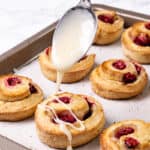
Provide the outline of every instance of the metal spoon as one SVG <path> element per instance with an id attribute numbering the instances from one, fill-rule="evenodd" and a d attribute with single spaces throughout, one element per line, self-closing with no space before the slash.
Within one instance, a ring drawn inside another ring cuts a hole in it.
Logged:
<path id="1" fill-rule="evenodd" d="M 63 16 L 60 20 L 57 26 L 56 27 L 53 37 L 53 41 L 54 41 L 55 37 L 58 37 L 54 35 L 60 34 L 56 32 L 59 31 L 61 30 L 63 25 L 63 21 L 66 22 L 64 21 L 68 16 L 72 16 L 73 19 L 73 14 L 74 16 L 75 12 L 80 11 L 84 11 L 84 13 L 86 12 L 87 14 L 93 16 L 90 18 L 92 18 L 91 22 L 92 21 L 94 25 L 94 27 L 92 31 L 90 31 L 92 36 L 91 35 L 91 39 L 89 41 L 91 42 L 88 42 L 83 54 L 77 61 L 83 57 L 87 52 L 92 44 L 96 33 L 97 27 L 97 20 L 95 15 L 93 11 L 92 12 L 91 1 L 89 0 L 80 0 L 79 4 L 76 6 L 68 10 Z M 53 42 L 52 43 L 53 46 Z M 84 23 L 84 20 L 83 21 Z M 65 36 L 64 37 L 65 39 Z"/>

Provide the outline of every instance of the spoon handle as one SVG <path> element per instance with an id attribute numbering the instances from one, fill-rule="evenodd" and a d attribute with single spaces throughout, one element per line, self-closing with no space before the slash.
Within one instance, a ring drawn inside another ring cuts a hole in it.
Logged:
<path id="1" fill-rule="evenodd" d="M 80 0 L 79 5 L 83 7 L 90 8 L 91 6 L 91 0 Z"/>

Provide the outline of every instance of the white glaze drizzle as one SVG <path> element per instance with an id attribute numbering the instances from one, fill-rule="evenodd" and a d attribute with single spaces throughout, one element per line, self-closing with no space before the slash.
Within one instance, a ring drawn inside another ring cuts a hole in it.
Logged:
<path id="1" fill-rule="evenodd" d="M 60 92 L 61 91 L 60 87 L 64 74 L 65 73 L 61 71 L 57 71 L 57 75 L 56 86 L 56 93 Z"/>
<path id="2" fill-rule="evenodd" d="M 78 127 L 77 127 L 74 125 L 68 122 L 66 122 L 62 120 L 59 119 L 54 108 L 45 104 L 43 105 L 44 104 L 39 104 L 38 107 L 53 113 L 54 117 L 54 121 L 59 124 L 59 126 L 62 132 L 65 132 L 63 133 L 67 136 L 68 142 L 69 142 L 67 146 L 67 150 L 72 150 L 72 136 L 70 131 L 67 127 L 67 125 L 76 130 L 83 131 L 81 130 L 85 130 L 85 127 L 81 120 L 80 121 L 77 117 L 72 111 L 66 104 L 59 100 L 59 98 L 54 95 L 55 96 L 52 96 L 50 100 L 51 102 L 54 98 L 56 100 L 66 108 L 76 120 L 76 122 L 78 122 L 80 126 Z"/>
<path id="3" fill-rule="evenodd" d="M 71 133 L 65 124 L 60 124 L 60 126 L 61 132 L 62 130 L 67 137 L 69 143 L 67 145 L 67 150 L 72 150 L 72 137 Z"/>

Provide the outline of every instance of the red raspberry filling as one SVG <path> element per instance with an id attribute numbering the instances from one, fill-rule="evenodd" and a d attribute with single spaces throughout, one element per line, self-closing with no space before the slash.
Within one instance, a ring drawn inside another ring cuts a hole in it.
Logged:
<path id="1" fill-rule="evenodd" d="M 72 123 L 76 122 L 76 120 L 72 114 L 68 111 L 64 111 L 62 112 L 57 114 L 59 119 L 64 121 L 67 122 Z"/>
<path id="2" fill-rule="evenodd" d="M 114 68 L 115 67 L 117 69 L 122 70 L 126 68 L 126 65 L 124 61 L 123 60 L 119 60 L 117 61 L 112 64 Z"/>
<path id="3" fill-rule="evenodd" d="M 135 74 L 133 74 L 129 72 L 125 74 L 124 74 L 123 78 L 123 82 L 126 83 L 132 83 L 137 79 Z"/>
<path id="4" fill-rule="evenodd" d="M 126 147 L 130 149 L 130 148 L 133 149 L 131 148 L 136 148 L 139 144 L 139 142 L 135 139 L 131 137 L 126 137 L 125 139 L 125 143 Z"/>
<path id="5" fill-rule="evenodd" d="M 137 45 L 144 46 L 150 46 L 150 37 L 146 34 L 142 34 L 141 32 L 141 34 L 136 37 L 135 36 L 134 43 L 136 43 Z"/>
<path id="6" fill-rule="evenodd" d="M 66 96 L 62 96 L 64 97 L 59 97 L 59 100 L 66 104 L 69 104 L 71 100 L 71 98 Z M 58 103 L 57 99 L 54 99 L 53 102 Z"/>
<path id="7" fill-rule="evenodd" d="M 62 96 L 64 97 L 59 97 L 59 100 L 63 102 L 64 103 L 69 104 L 71 100 L 71 98 L 66 96 Z"/>
<path id="8" fill-rule="evenodd" d="M 90 109 L 94 103 L 95 102 L 91 102 L 87 96 L 83 96 L 83 97 L 87 102 Z"/>
<path id="9" fill-rule="evenodd" d="M 29 89 L 31 94 L 37 93 L 37 89 L 30 83 L 29 84 Z"/>
<path id="10" fill-rule="evenodd" d="M 53 101 L 51 102 L 58 103 L 57 99 L 53 99 L 55 100 L 51 100 Z"/>
<path id="11" fill-rule="evenodd" d="M 7 84 L 10 86 L 14 86 L 18 84 L 21 84 L 21 79 L 20 79 L 17 77 L 11 77 L 7 79 Z"/>
<path id="12" fill-rule="evenodd" d="M 45 52 L 48 56 L 49 54 L 50 48 L 46 48 Z"/>
<path id="13" fill-rule="evenodd" d="M 150 22 L 148 23 L 146 23 L 145 26 L 149 31 L 150 29 Z"/>
<path id="14" fill-rule="evenodd" d="M 136 64 L 134 64 L 135 67 L 138 74 L 140 74 L 142 69 L 142 67 Z"/>
<path id="15" fill-rule="evenodd" d="M 89 100 L 87 96 L 84 96 L 84 98 L 87 102 L 89 107 L 89 111 L 84 115 L 83 120 L 85 120 L 89 118 L 92 114 L 92 109 L 91 109 L 94 103 Z"/>
<path id="16" fill-rule="evenodd" d="M 120 137 L 126 135 L 130 134 L 134 132 L 134 129 L 130 127 L 123 127 L 119 129 L 118 129 L 115 134 L 115 137 L 119 139 Z"/>
<path id="17" fill-rule="evenodd" d="M 98 19 L 106 23 L 108 23 L 113 24 L 114 22 L 114 16 L 107 14 L 103 15 L 99 15 L 98 18 Z"/>

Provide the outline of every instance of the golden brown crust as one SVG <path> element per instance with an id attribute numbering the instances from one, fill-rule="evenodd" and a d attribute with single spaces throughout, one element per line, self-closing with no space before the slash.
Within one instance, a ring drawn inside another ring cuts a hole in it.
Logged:
<path id="1" fill-rule="evenodd" d="M 8 77 L 11 78 L 13 77 L 22 79 L 21 80 L 21 83 L 17 85 L 9 87 L 10 86 L 2 87 L 4 88 L 6 93 L 8 92 L 9 96 L 7 101 L 7 97 L 5 94 L 5 100 L 1 99 L 0 102 L 0 120 L 5 121 L 17 121 L 22 120 L 31 116 L 32 116 L 35 110 L 37 105 L 43 100 L 43 95 L 42 91 L 39 87 L 39 86 L 32 82 L 32 80 L 22 76 L 14 75 L 4 75 L 1 79 L 1 81 L 7 79 Z M 28 92 L 30 93 L 26 96 L 25 97 L 23 92 L 23 97 L 20 93 L 19 89 L 23 91 L 24 90 L 30 91 Z M 34 90 L 34 93 L 31 93 L 29 84 L 33 86 L 36 90 L 36 93 Z M 17 93 L 14 94 L 16 94 L 15 97 L 16 100 L 14 100 L 13 93 L 17 91 L 19 94 L 19 100 L 17 96 L 16 98 Z M 1 90 L 0 93 L 1 96 L 3 94 Z M 16 88 L 15 90 L 13 89 Z M 25 83 L 25 87 L 24 85 Z M 12 96 L 11 94 L 12 92 Z M 21 98 L 22 96 L 22 100 Z M 27 80 L 24 80 L 25 79 Z M 2 82 L 1 83 L 2 85 Z M 13 99 L 10 99 L 11 98 Z"/>
<path id="2" fill-rule="evenodd" d="M 80 131 L 72 128 L 69 126 L 67 126 L 72 135 L 72 146 L 74 147 L 79 146 L 88 142 L 97 136 L 102 129 L 104 125 L 105 121 L 104 114 L 102 107 L 94 98 L 87 96 L 83 95 L 79 95 L 65 92 L 60 94 L 54 95 L 58 97 L 65 96 L 66 96 L 71 98 L 71 102 L 66 105 L 71 108 L 71 109 L 77 117 L 81 120 L 85 127 L 85 129 Z M 51 114 L 47 114 L 44 110 L 39 107 L 38 107 L 36 111 L 35 118 L 36 126 L 39 137 L 41 140 L 43 142 L 51 147 L 60 148 L 66 148 L 67 146 L 67 138 L 64 133 L 65 132 L 62 132 L 58 124 L 54 123 L 52 120 L 54 116 Z M 61 104 L 52 102 L 53 97 L 51 95 L 49 98 L 42 103 L 42 105 L 48 104 L 50 106 L 54 108 L 57 113 L 62 113 L 62 112 L 67 109 Z M 89 112 L 87 111 L 92 111 L 92 114 L 85 119 L 84 120 L 84 116 Z M 89 106 L 87 100 L 88 100 L 92 103 L 91 109 Z M 74 124 L 76 127 L 78 124 L 76 121 Z M 50 105 L 48 103 L 51 101 Z"/>
<path id="3" fill-rule="evenodd" d="M 104 62 L 95 69 L 93 71 L 91 74 L 90 78 L 92 86 L 92 88 L 94 91 L 96 93 L 101 96 L 105 98 L 112 99 L 127 99 L 137 95 L 141 93 L 145 87 L 148 81 L 148 79 L 147 74 L 145 70 L 141 65 L 137 64 L 141 69 L 140 73 L 138 75 L 138 73 L 135 66 L 135 61 L 134 63 L 129 61 L 124 60 L 120 60 L 123 61 L 126 65 L 126 67 L 125 68 L 121 70 L 114 67 L 113 64 L 114 62 L 121 61 L 116 59 L 112 59 Z M 136 80 L 131 83 L 126 83 L 123 81 L 124 75 L 127 73 L 133 74 L 136 79 Z"/>
<path id="4" fill-rule="evenodd" d="M 124 53 L 127 57 L 136 61 L 140 63 L 141 63 L 145 64 L 150 63 L 150 40 L 149 42 L 149 46 L 145 46 L 139 45 L 134 42 L 135 38 L 140 35 L 145 35 L 149 36 L 149 41 L 150 39 L 150 30 L 145 27 L 146 22 L 139 22 L 135 24 L 131 27 L 125 30 L 123 34 L 122 33 L 122 37 L 121 39 L 124 52 Z"/>
<path id="5" fill-rule="evenodd" d="M 95 12 L 97 17 L 100 15 L 109 15 L 113 16 L 114 20 L 115 20 L 112 24 L 108 23 L 106 23 L 102 21 L 99 18 L 98 21 L 98 27 L 96 35 L 94 42 L 94 43 L 99 45 L 110 44 L 114 42 L 119 39 L 120 36 L 123 30 L 124 21 L 123 18 L 122 18 L 118 15 L 117 15 L 115 11 L 102 10 L 98 10 Z"/>
<path id="6" fill-rule="evenodd" d="M 29 88 L 29 84 L 31 81 L 29 78 L 20 76 L 18 75 L 8 74 L 10 75 L 6 75 L 0 76 L 0 99 L 2 99 L 4 101 L 16 101 L 24 98 L 28 96 L 29 94 L 30 96 L 30 92 L 28 86 Z M 20 81 L 21 79 L 21 83 L 16 85 L 15 87 L 13 86 L 14 87 L 9 86 L 7 82 L 9 81 L 6 81 L 10 78 L 15 78 L 17 77 Z"/>
<path id="7" fill-rule="evenodd" d="M 92 54 L 87 56 L 86 57 L 77 63 L 67 71 L 64 75 L 62 82 L 65 83 L 69 83 L 76 82 L 82 79 L 89 73 L 92 68 L 94 64 L 95 56 L 96 55 Z M 54 81 L 56 81 L 56 76 L 57 78 L 56 71 L 56 70 L 50 59 L 51 51 L 51 47 L 47 48 L 49 49 L 49 55 L 46 54 L 46 51 L 47 49 L 42 52 L 39 57 L 39 61 L 42 72 L 47 79 Z"/>
<path id="8" fill-rule="evenodd" d="M 141 120 L 125 120 L 127 121 L 122 121 L 114 124 L 109 127 L 103 131 L 103 132 L 100 137 L 100 141 L 101 149 L 104 150 L 128 150 L 127 145 L 125 143 L 125 139 L 131 137 L 135 139 L 139 144 L 136 146 L 135 146 L 134 150 L 149 150 L 150 148 L 150 123 L 147 123 Z M 120 128 L 121 129 L 126 128 L 124 127 L 128 127 L 133 129 L 134 131 L 131 133 L 125 134 L 119 137 L 120 138 L 116 137 L 116 132 L 118 132 Z M 134 148 L 129 148 L 132 149 Z"/>

